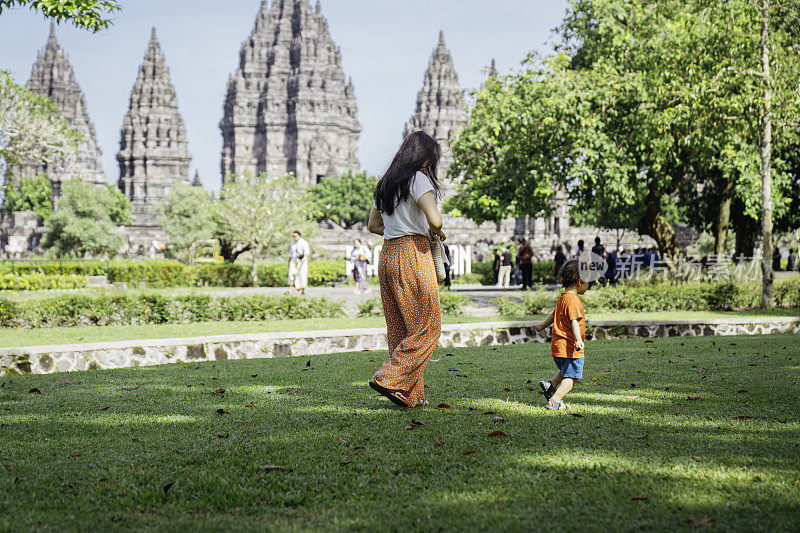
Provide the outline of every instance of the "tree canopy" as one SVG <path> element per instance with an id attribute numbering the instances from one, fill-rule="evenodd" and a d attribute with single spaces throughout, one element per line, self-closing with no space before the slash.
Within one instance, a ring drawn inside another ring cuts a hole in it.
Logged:
<path id="1" fill-rule="evenodd" d="M 156 206 L 156 210 L 160 214 L 159 223 L 169 236 L 170 244 L 182 259 L 189 262 L 195 259 L 198 243 L 212 239 L 216 227 L 214 206 L 212 204 L 211 194 L 203 188 L 182 184 L 178 184 L 172 188 L 163 202 Z"/>
<path id="2" fill-rule="evenodd" d="M 112 14 L 122 9 L 121 5 L 116 0 L 0 0 L 0 14 L 11 8 L 23 7 L 27 6 L 32 10 L 39 12 L 46 18 L 58 23 L 66 21 L 71 22 L 74 26 L 96 32 L 107 28 L 112 24 L 111 19 Z"/>
<path id="3" fill-rule="evenodd" d="M 378 181 L 378 177 L 370 176 L 365 172 L 355 173 L 348 171 L 340 177 L 325 177 L 308 191 L 310 205 L 314 219 L 321 222 L 328 220 L 346 229 L 351 228 L 357 224 L 365 224 L 368 219 L 374 191 Z"/>
<path id="4" fill-rule="evenodd" d="M 52 185 L 47 175 L 39 175 L 34 177 L 24 177 L 16 181 L 12 180 L 5 185 L 3 207 L 6 212 L 11 213 L 19 211 L 33 211 L 46 222 L 52 213 Z"/>

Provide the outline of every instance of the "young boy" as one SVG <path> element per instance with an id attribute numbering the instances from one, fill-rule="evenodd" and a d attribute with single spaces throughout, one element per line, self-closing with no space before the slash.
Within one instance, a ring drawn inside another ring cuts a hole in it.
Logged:
<path id="1" fill-rule="evenodd" d="M 554 311 L 541 323 L 535 326 L 536 331 L 541 331 L 552 324 L 551 343 L 551 352 L 559 372 L 550 380 L 541 380 L 540 385 L 544 392 L 547 403 L 546 408 L 552 410 L 565 410 L 569 408 L 563 401 L 564 396 L 572 389 L 575 379 L 581 379 L 584 361 L 585 315 L 583 304 L 578 295 L 584 294 L 588 288 L 588 284 L 580 279 L 578 260 L 572 260 L 565 263 L 558 273 L 565 291 L 560 295 Z"/>

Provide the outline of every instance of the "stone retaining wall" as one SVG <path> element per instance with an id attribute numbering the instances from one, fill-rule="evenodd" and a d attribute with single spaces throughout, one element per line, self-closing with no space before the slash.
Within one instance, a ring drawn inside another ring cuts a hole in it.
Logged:
<path id="1" fill-rule="evenodd" d="M 12 373 L 41 373 L 155 365 L 169 363 L 296 356 L 386 349 L 387 341 L 384 328 L 228 335 L 188 338 L 161 339 L 28 347 L 0 348 L 0 375 Z M 587 338 L 605 339 L 628 337 L 658 337 L 787 333 L 800 332 L 800 317 L 748 318 L 653 322 L 590 321 L 587 330 Z M 440 342 L 441 347 L 464 347 L 512 344 L 548 341 L 546 335 L 533 330 L 534 322 L 490 322 L 444 325 Z"/>

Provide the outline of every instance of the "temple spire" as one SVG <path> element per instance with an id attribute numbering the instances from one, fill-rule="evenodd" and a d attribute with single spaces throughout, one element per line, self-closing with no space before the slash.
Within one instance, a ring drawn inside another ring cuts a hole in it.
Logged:
<path id="1" fill-rule="evenodd" d="M 423 82 L 423 86 L 418 95 L 415 113 L 405 126 L 403 133 L 404 137 L 416 130 L 424 131 L 439 141 L 442 146 L 442 155 L 438 171 L 440 176 L 444 176 L 453 159 L 449 147 L 449 141 L 455 132 L 465 125 L 467 121 L 466 106 L 450 52 L 446 47 L 443 31 L 440 31 L 438 43 L 430 58 Z"/>
<path id="2" fill-rule="evenodd" d="M 78 131 L 82 137 L 78 145 L 78 163 L 81 170 L 80 176 L 64 175 L 58 170 L 51 168 L 41 162 L 32 161 L 12 171 L 15 176 L 33 176 L 47 173 L 52 183 L 54 198 L 59 195 L 62 181 L 71 178 L 78 177 L 99 185 L 105 185 L 108 181 L 101 162 L 101 151 L 98 146 L 94 126 L 90 119 L 84 94 L 76 79 L 73 69 L 66 54 L 57 41 L 55 25 L 51 23 L 45 47 L 41 50 L 33 66 L 27 86 L 34 93 L 48 98 L 56 105 L 59 115 L 63 117 L 71 127 Z"/>
<path id="3" fill-rule="evenodd" d="M 134 218 L 140 235 L 147 234 L 162 238 L 154 208 L 166 196 L 173 185 L 179 183 L 189 183 L 189 163 L 192 157 L 189 153 L 184 122 L 179 112 L 176 93 L 154 27 L 130 97 L 129 110 L 125 117 L 121 131 L 120 150 L 117 156 L 120 168 L 119 188 L 131 201 Z"/>
<path id="4" fill-rule="evenodd" d="M 239 175 L 245 172 L 266 172 L 274 177 L 294 173 L 303 184 L 312 184 L 322 177 L 358 168 L 358 138 L 361 126 L 357 119 L 357 108 L 352 84 L 347 81 L 341 63 L 341 52 L 329 33 L 328 26 L 318 4 L 312 7 L 308 0 L 275 0 L 269 10 L 263 2 L 252 31 L 242 45 L 239 57 L 239 67 L 229 79 L 223 117 L 220 123 L 223 139 L 221 169 L 223 181 L 231 175 Z"/>

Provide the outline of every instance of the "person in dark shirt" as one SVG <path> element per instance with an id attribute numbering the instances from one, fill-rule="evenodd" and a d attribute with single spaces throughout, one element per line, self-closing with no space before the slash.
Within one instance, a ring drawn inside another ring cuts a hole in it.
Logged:
<path id="1" fill-rule="evenodd" d="M 583 240 L 579 240 L 577 244 L 577 249 L 574 257 L 575 259 L 579 259 L 580 255 L 584 252 L 584 242 Z"/>
<path id="2" fill-rule="evenodd" d="M 496 285 L 498 284 L 499 272 L 501 264 L 501 255 L 499 250 L 495 249 L 493 253 L 493 264 L 492 262 L 493 276 L 494 284 Z"/>
<path id="3" fill-rule="evenodd" d="M 617 254 L 612 251 L 610 252 L 605 252 L 604 256 L 606 260 L 607 269 L 604 275 L 605 280 L 606 284 L 614 285 L 617 281 Z"/>
<path id="4" fill-rule="evenodd" d="M 781 271 L 781 266 L 782 256 L 779 248 L 775 247 L 773 250 L 773 262 L 772 267 L 773 271 Z"/>
<path id="5" fill-rule="evenodd" d="M 595 240 L 595 245 L 592 247 L 591 252 L 599 256 L 600 257 L 604 257 L 605 251 L 605 247 L 601 244 L 601 240 L 600 237 L 596 237 Z"/>
<path id="6" fill-rule="evenodd" d="M 793 271 L 798 267 L 797 255 L 796 251 L 790 249 L 787 265 L 787 271 Z"/>
<path id="7" fill-rule="evenodd" d="M 563 252 L 563 248 L 559 244 L 556 248 L 554 257 L 553 272 L 554 277 L 558 279 L 559 272 L 561 268 L 566 261 L 566 256 Z"/>
<path id="8" fill-rule="evenodd" d="M 523 238 L 517 255 L 522 275 L 522 290 L 526 290 L 532 287 L 532 271 L 533 251 L 526 239 Z"/>

